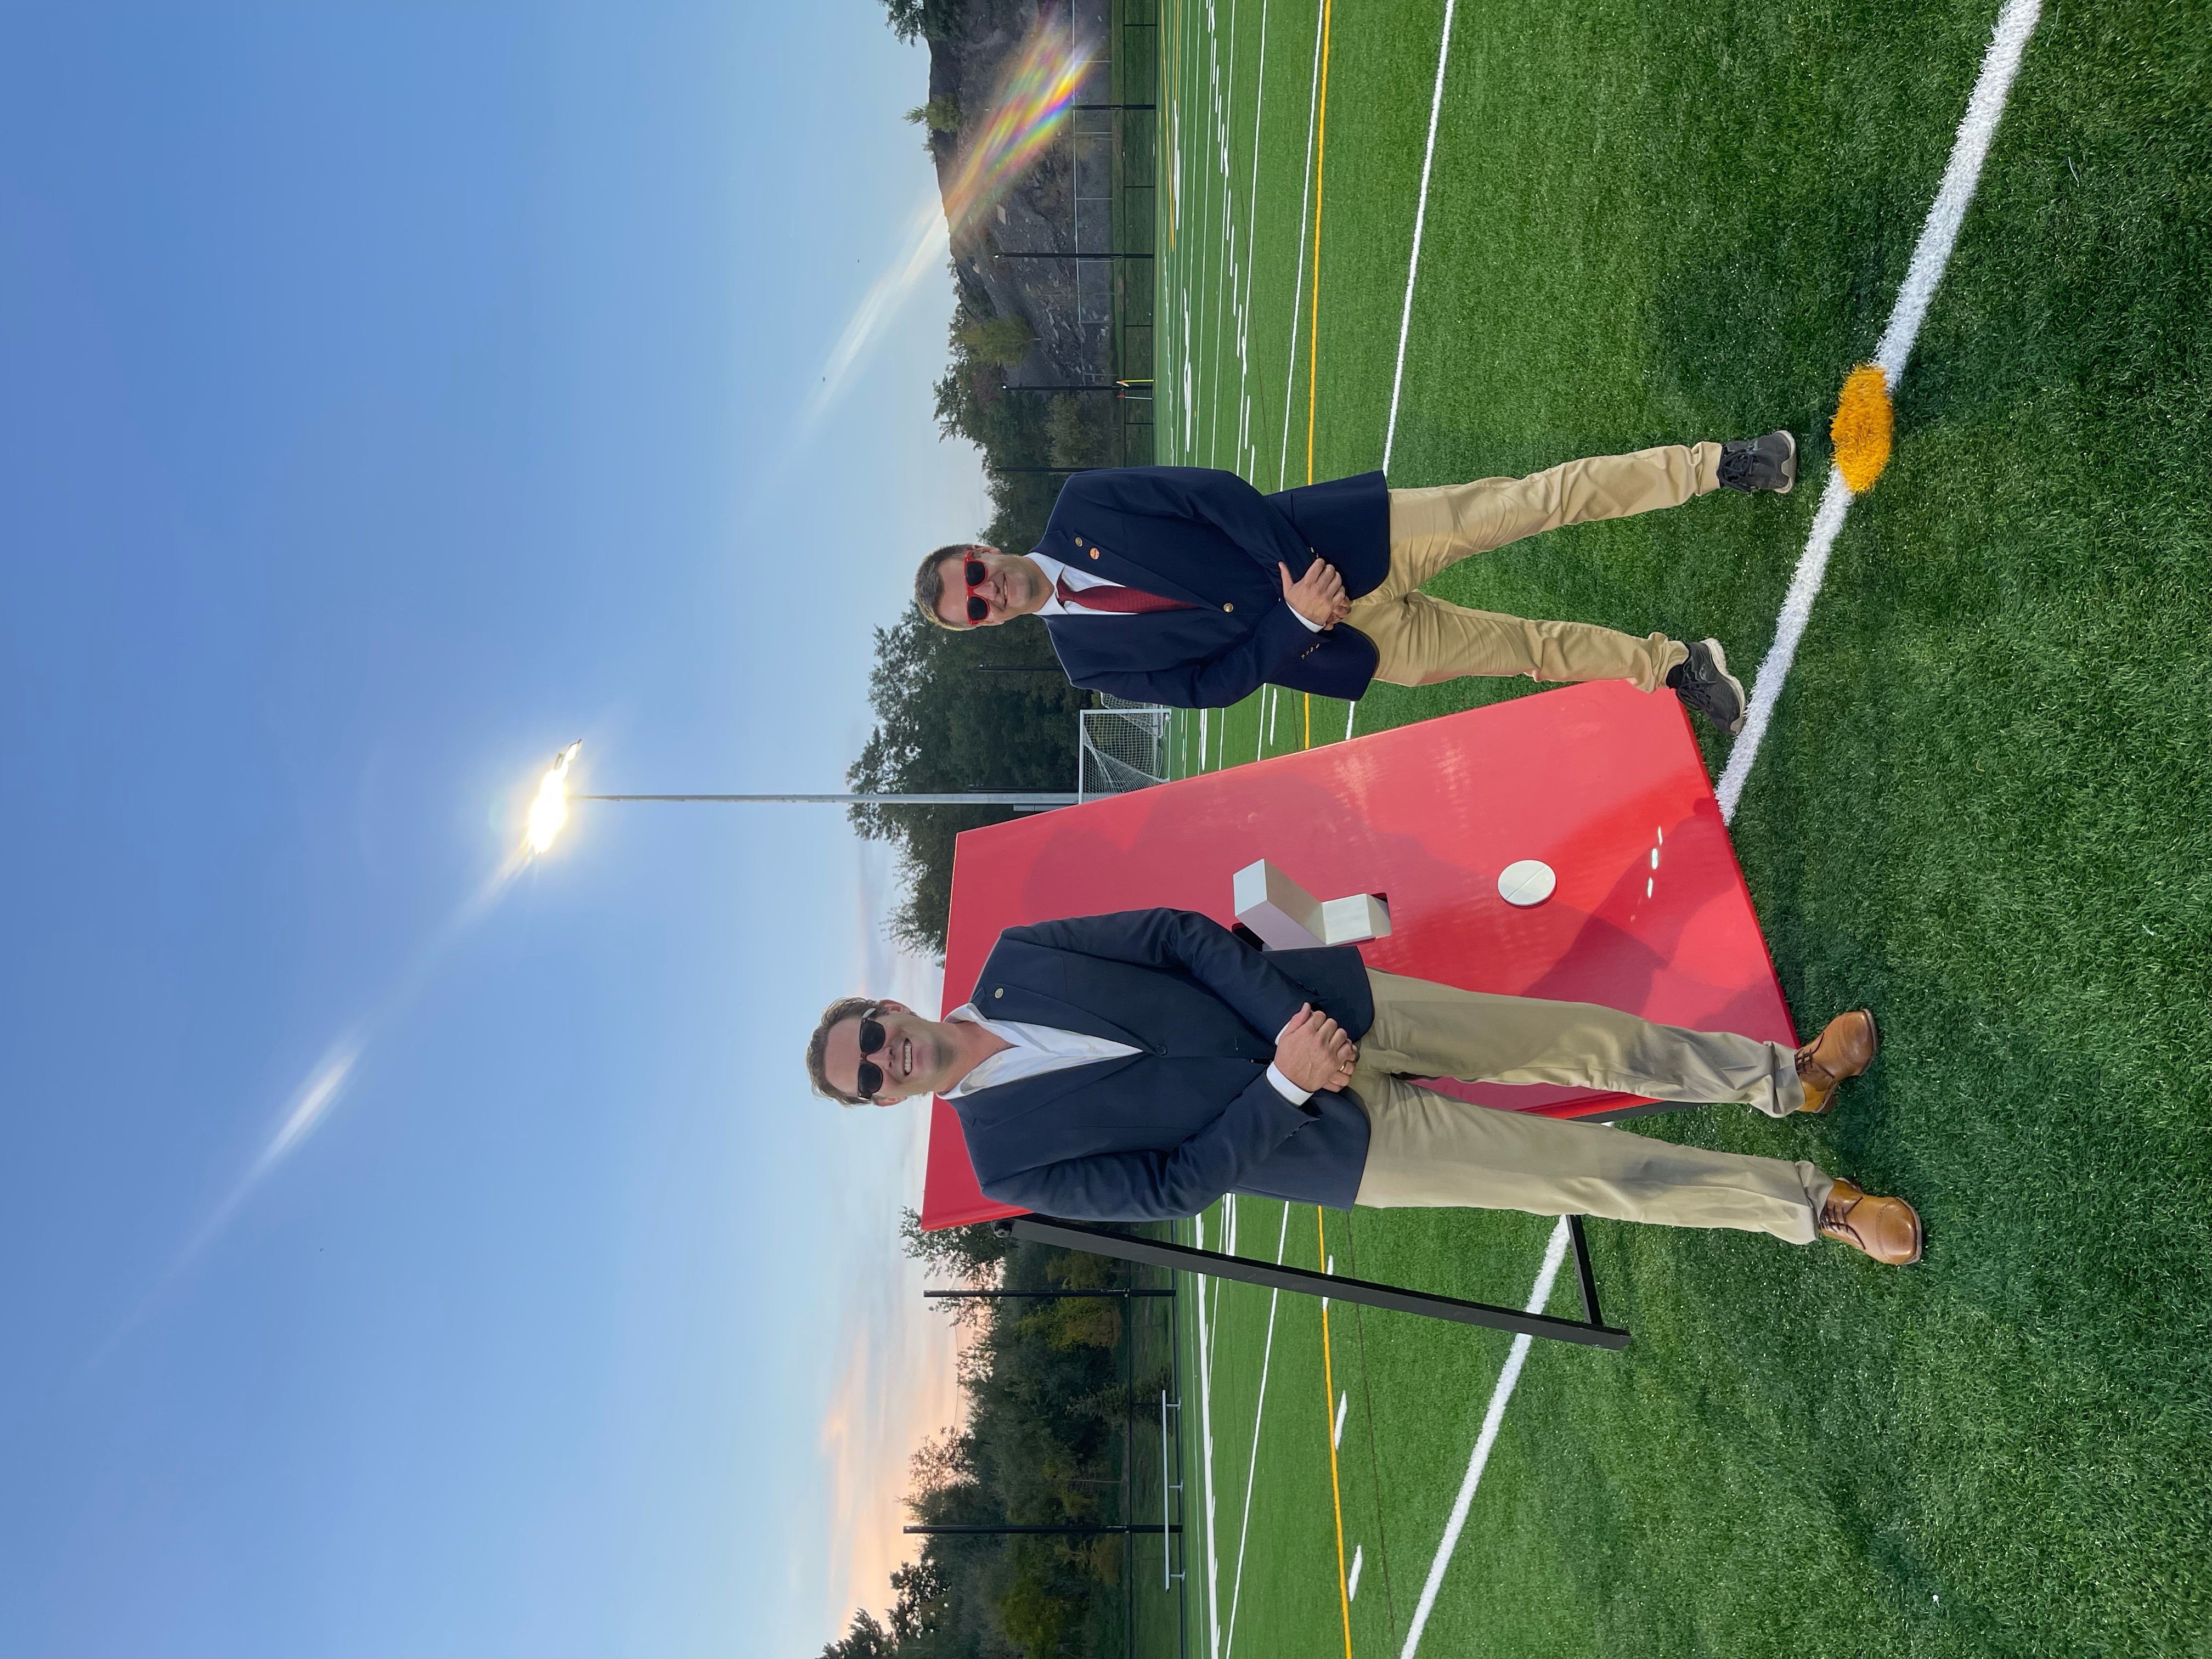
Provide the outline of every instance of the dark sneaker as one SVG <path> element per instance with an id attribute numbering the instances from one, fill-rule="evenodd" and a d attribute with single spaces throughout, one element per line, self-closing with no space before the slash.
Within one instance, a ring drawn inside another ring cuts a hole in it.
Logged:
<path id="1" fill-rule="evenodd" d="M 1728 672 L 1724 651 L 1717 640 L 1710 638 L 1687 646 L 1688 658 L 1668 673 L 1667 683 L 1687 708 L 1707 718 L 1729 736 L 1740 733 L 1745 723 L 1747 702 L 1743 685 Z"/>
<path id="2" fill-rule="evenodd" d="M 1756 439 L 1728 441 L 1722 445 L 1722 457 L 1717 472 L 1720 486 L 1744 493 L 1764 491 L 1790 494 L 1796 476 L 1796 446 L 1793 436 L 1787 431 L 1774 431 Z"/>

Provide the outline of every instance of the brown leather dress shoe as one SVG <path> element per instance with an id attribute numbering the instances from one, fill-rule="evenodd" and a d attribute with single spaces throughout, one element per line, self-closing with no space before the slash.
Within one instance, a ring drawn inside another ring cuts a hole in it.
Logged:
<path id="1" fill-rule="evenodd" d="M 1828 1111 L 1835 1088 L 1842 1079 L 1863 1073 L 1878 1050 L 1880 1036 L 1871 1011 L 1863 1008 L 1842 1014 L 1829 1022 L 1814 1042 L 1797 1050 L 1795 1069 L 1805 1092 L 1800 1112 L 1820 1114 Z"/>
<path id="2" fill-rule="evenodd" d="M 1820 1237 L 1844 1243 L 1887 1265 L 1911 1265 L 1921 1259 L 1924 1240 L 1924 1228 L 1915 1209 L 1902 1199 L 1868 1194 L 1849 1181 L 1838 1180 L 1821 1208 L 1817 1231 Z"/>

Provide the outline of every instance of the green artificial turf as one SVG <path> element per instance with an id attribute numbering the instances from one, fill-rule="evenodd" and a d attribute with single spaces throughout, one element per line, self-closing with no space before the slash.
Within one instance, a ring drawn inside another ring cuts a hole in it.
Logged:
<path id="1" fill-rule="evenodd" d="M 1883 1020 L 1883 1056 L 1826 1121 L 1778 1123 L 1718 1108 L 1640 1122 L 1636 1132 L 1819 1163 L 1917 1203 L 1929 1227 L 1924 1265 L 1884 1270 L 1837 1247 L 1591 1223 L 1607 1315 L 1636 1335 L 1623 1355 L 1541 1345 L 1532 1353 L 1419 1650 L 1433 1655 L 2202 1654 L 2212 1650 L 2212 1402 L 2206 1332 L 2212 1249 L 2212 22 L 2201 5 L 2047 5 L 1952 263 L 1899 390 L 1896 459 L 1851 514 L 1733 831 L 1800 1025 L 1868 1001 Z M 1997 4 L 1533 5 L 1459 4 L 1390 473 L 1403 486 L 1526 471 L 1582 454 L 1791 427 L 1803 445 L 1807 488 L 1565 531 L 1457 566 L 1433 590 L 1484 608 L 1723 639 L 1747 680 L 1765 649 L 1826 471 L 1826 424 L 1844 373 L 1874 349 L 1948 152 Z M 1237 468 L 1267 489 L 1306 477 L 1307 334 L 1291 335 L 1317 4 L 1307 0 L 1184 0 L 1163 14 L 1179 125 L 1176 223 L 1161 225 L 1162 460 Z M 1316 1659 L 1342 1651 L 1318 1308 L 1282 1297 L 1261 1407 L 1267 1293 L 1210 1286 L 1212 1534 L 1191 1539 L 1194 1650 Z M 1313 477 L 1380 465 L 1443 5 L 1345 3 L 1330 38 Z M 1363 1550 L 1354 1652 L 1397 1654 L 1508 1346 L 1504 1337 L 1334 1308 L 1331 1358 L 1349 1407 L 1340 1462 L 1346 1555 Z M 1528 1296 L 1552 1223 L 1515 1214 L 1330 1214 L 1338 1268 L 1516 1304 Z M 1306 700 L 1285 694 L 1268 742 L 1261 701 L 1183 722 L 1182 763 L 1213 769 L 1305 741 Z M 1531 690 L 1526 681 L 1371 690 L 1356 712 L 1363 732 Z M 1283 1207 L 1246 1201 L 1239 1249 L 1272 1256 Z M 1316 1260 L 1313 1210 L 1292 1210 L 1289 1259 Z M 1341 738 L 1346 706 L 1313 699 L 1312 741 Z M 1198 1376 L 1186 1359 L 1191 1458 L 1200 1459 Z M 1218 70 L 1231 177 L 1221 180 L 1212 89 Z"/>

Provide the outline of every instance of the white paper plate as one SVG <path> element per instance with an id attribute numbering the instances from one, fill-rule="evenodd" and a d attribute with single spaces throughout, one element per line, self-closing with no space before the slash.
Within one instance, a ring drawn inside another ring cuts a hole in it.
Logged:
<path id="1" fill-rule="evenodd" d="M 1556 888 L 1557 878 L 1553 867 L 1540 860 L 1528 859 L 1511 863 L 1501 872 L 1498 884 L 1500 896 L 1510 904 L 1525 908 L 1540 904 L 1550 896 Z"/>

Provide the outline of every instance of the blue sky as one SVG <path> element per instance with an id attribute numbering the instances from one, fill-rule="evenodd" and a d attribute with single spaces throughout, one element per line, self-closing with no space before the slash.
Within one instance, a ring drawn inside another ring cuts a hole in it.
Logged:
<path id="1" fill-rule="evenodd" d="M 814 1012 L 843 989 L 934 991 L 881 944 L 884 865 L 830 810 L 586 806 L 552 855 L 479 904 L 552 750 L 581 735 L 586 788 L 836 788 L 865 734 L 869 629 L 890 618 L 917 548 L 978 529 L 987 513 L 973 453 L 939 443 L 928 412 L 951 295 L 941 275 L 915 284 L 805 442 L 793 428 L 870 285 L 908 259 L 931 174 L 912 125 L 927 68 L 869 4 L 118 5 L 14 9 L 0 70 L 0 672 L 15 738 L 0 795 L 8 882 L 1 1232 L 10 1330 L 0 1382 L 0 1623 L 9 1653 L 131 1658 L 811 1653 L 860 1590 L 879 1599 L 905 1447 L 948 1402 L 946 1349 L 896 1257 L 895 1211 L 918 1193 L 913 1120 L 813 1102 L 797 1058 Z M 240 1186 L 333 1056 L 358 1055 L 313 1127 L 258 1181 Z"/>

